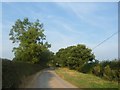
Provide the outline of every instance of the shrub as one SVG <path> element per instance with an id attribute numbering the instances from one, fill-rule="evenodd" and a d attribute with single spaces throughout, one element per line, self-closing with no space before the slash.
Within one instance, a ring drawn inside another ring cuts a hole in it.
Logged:
<path id="1" fill-rule="evenodd" d="M 107 65 L 104 69 L 104 74 L 103 74 L 106 79 L 111 80 L 112 80 L 112 71 L 109 65 Z"/>
<path id="2" fill-rule="evenodd" d="M 93 71 L 93 74 L 97 75 L 95 76 L 100 76 L 101 69 L 99 65 L 98 65 L 94 67 L 92 73 Z"/>
<path id="3" fill-rule="evenodd" d="M 81 68 L 81 72 L 84 73 L 92 73 L 92 69 L 94 66 L 94 64 L 92 63 L 88 63 L 86 64 Z"/>

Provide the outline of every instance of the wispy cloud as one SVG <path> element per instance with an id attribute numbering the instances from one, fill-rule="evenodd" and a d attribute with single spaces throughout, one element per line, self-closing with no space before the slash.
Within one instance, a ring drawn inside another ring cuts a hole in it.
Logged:
<path id="1" fill-rule="evenodd" d="M 72 2 L 66 3 L 60 3 L 56 2 L 52 3 L 32 3 L 28 2 L 30 3 L 4 3 L 3 7 L 4 13 L 3 11 L 4 17 L 3 16 L 4 21 L 3 26 L 4 47 L 3 54 L 4 52 L 4 57 L 13 57 L 13 53 L 11 52 L 13 45 L 9 40 L 9 33 L 11 26 L 18 18 L 22 19 L 27 16 L 30 20 L 30 21 L 34 21 L 36 19 L 40 19 L 40 20 L 44 25 L 45 33 L 47 37 L 48 42 L 52 44 L 51 50 L 55 52 L 59 50 L 58 49 L 66 47 L 71 45 L 75 45 L 79 43 L 86 44 L 88 47 L 92 48 L 109 36 L 113 33 L 117 31 L 117 8 L 116 3 L 92 3 L 94 2 L 88 3 L 84 3 L 86 2 L 80 3 L 70 3 Z M 108 43 L 108 41 L 99 47 L 94 50 L 94 51 L 98 59 L 115 57 L 117 56 L 113 53 L 116 53 L 117 46 L 117 41 L 115 37 L 113 37 Z M 111 54 L 106 53 L 110 49 Z M 12 48 L 8 48 L 8 44 L 10 47 Z M 109 47 L 106 46 L 108 45 Z"/>
<path id="2" fill-rule="evenodd" d="M 114 14 L 116 15 L 112 17 L 114 18 L 109 17 L 109 13 L 108 16 L 102 15 L 100 15 L 108 12 L 106 12 L 108 8 L 109 11 L 109 7 L 105 6 L 107 7 L 102 7 L 100 6 L 101 2 L 100 4 L 96 3 L 55 3 L 57 4 L 63 8 L 68 12 L 70 13 L 72 11 L 79 19 L 80 20 L 89 24 L 95 27 L 98 27 L 102 29 L 108 31 L 106 30 L 111 29 L 112 26 L 113 27 L 112 23 L 113 25 L 113 21 L 117 21 L 118 20 L 117 15 L 119 14 Z M 116 11 L 117 12 L 118 7 L 117 9 L 117 3 L 113 3 L 115 4 L 116 4 L 115 6 L 114 4 L 114 8 L 116 8 L 115 12 Z M 112 4 L 112 3 L 108 3 L 108 4 Z M 116 25 L 117 28 L 117 24 L 115 24 L 114 25 Z M 115 28 L 116 30 L 118 29 L 116 28 Z M 108 25 L 109 27 L 107 27 Z M 99 9 L 100 8 L 102 9 Z"/>

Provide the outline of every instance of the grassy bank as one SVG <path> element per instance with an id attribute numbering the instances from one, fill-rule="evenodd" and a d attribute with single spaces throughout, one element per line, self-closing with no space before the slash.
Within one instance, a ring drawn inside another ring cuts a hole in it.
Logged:
<path id="1" fill-rule="evenodd" d="M 62 78 L 66 80 L 76 86 L 80 88 L 118 88 L 118 83 L 117 82 L 113 82 L 107 81 L 93 75 L 89 74 L 85 74 L 72 70 L 70 70 L 66 68 L 59 68 L 55 70 L 58 75 Z"/>
<path id="2" fill-rule="evenodd" d="M 18 62 L 14 62 L 7 60 L 3 59 L 2 62 L 2 88 L 16 88 L 21 84 L 23 79 L 38 72 L 39 71 L 45 68 L 45 66 L 41 65 L 33 64 Z"/>

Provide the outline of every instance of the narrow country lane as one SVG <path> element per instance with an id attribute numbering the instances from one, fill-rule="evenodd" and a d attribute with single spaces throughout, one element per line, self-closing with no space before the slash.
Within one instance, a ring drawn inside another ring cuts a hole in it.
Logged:
<path id="1" fill-rule="evenodd" d="M 35 79 L 36 80 L 34 80 L 30 82 L 29 83 L 25 88 L 77 88 L 77 87 L 60 78 L 55 72 L 55 71 L 50 69 L 46 69 L 46 70 L 41 71 L 43 72 L 38 73 Z"/>

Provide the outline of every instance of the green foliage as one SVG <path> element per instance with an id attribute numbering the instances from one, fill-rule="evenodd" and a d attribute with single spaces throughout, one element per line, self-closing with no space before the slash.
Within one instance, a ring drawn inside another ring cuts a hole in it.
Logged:
<path id="1" fill-rule="evenodd" d="M 84 64 L 84 66 L 82 67 L 80 72 L 85 73 L 93 73 L 93 68 L 100 63 L 99 62 L 98 60 L 93 60 L 95 61 L 92 61 L 88 63 Z"/>
<path id="2" fill-rule="evenodd" d="M 119 81 L 120 76 L 120 72 L 117 70 L 112 70 L 111 73 L 111 80 Z"/>
<path id="3" fill-rule="evenodd" d="M 40 60 L 43 60 L 41 61 L 43 62 L 39 61 L 40 64 L 44 64 L 48 66 L 50 65 L 48 64 L 52 61 L 50 60 L 53 60 L 54 53 L 48 50 L 46 50 L 42 52 L 41 55 Z"/>
<path id="4" fill-rule="evenodd" d="M 120 68 L 119 64 L 120 66 L 120 61 L 116 59 L 115 59 L 111 61 L 109 60 L 102 61 L 101 63 L 100 63 L 102 67 L 104 67 L 108 65 L 110 65 L 108 66 L 114 70 L 118 69 L 119 66 Z"/>
<path id="5" fill-rule="evenodd" d="M 101 69 L 99 65 L 98 65 L 94 67 L 93 70 L 93 74 L 95 74 L 97 76 L 101 75 L 100 74 Z"/>
<path id="6" fill-rule="evenodd" d="M 56 59 L 57 57 L 56 62 L 57 64 L 58 62 L 59 66 L 64 67 L 69 67 L 70 69 L 74 69 L 80 71 L 81 67 L 86 63 L 89 61 L 91 61 L 95 58 L 94 54 L 90 53 L 92 52 L 92 50 L 88 48 L 84 45 L 80 44 L 76 45 L 78 46 L 71 46 L 64 49 L 63 48 L 59 50 L 56 54 Z"/>
<path id="7" fill-rule="evenodd" d="M 115 60 L 110 61 L 110 60 L 100 62 L 101 68 L 102 77 L 106 79 L 110 80 L 114 81 L 112 80 L 119 81 L 120 73 L 120 60 L 115 59 Z"/>
<path id="8" fill-rule="evenodd" d="M 97 60 L 95 60 L 95 56 L 90 52 L 92 50 L 90 50 L 83 45 L 78 45 L 76 46 L 72 46 L 65 48 L 60 49 L 56 54 L 54 60 L 53 59 L 54 66 L 64 67 L 68 67 L 70 69 L 74 69 L 83 73 L 90 73 L 105 79 L 114 81 L 118 81 L 120 76 L 120 61 L 116 59 L 111 61 L 109 60 L 104 61 L 100 62 Z M 87 50 L 88 52 L 86 55 Z"/>
<path id="9" fill-rule="evenodd" d="M 29 18 L 25 18 L 22 22 L 19 18 L 15 23 L 15 25 L 13 25 L 9 35 L 10 36 L 10 40 L 12 40 L 14 44 L 15 43 L 19 43 L 19 47 L 16 48 L 15 46 L 13 49 L 13 51 L 15 55 L 15 59 L 14 60 L 18 61 L 22 61 L 32 63 L 38 63 L 43 54 L 43 52 L 47 51 L 48 49 L 51 45 L 47 43 L 49 42 L 45 42 L 46 38 L 46 37 L 43 32 L 44 32 L 43 25 L 43 24 L 39 22 L 39 20 L 34 21 L 36 22 L 31 22 L 27 19 Z"/>
<path id="10" fill-rule="evenodd" d="M 92 73 L 95 74 L 95 75 L 108 80 L 114 81 L 118 81 L 120 76 L 119 69 L 120 71 L 119 66 L 120 68 L 119 63 L 120 61 L 115 59 L 116 60 L 108 61 L 110 60 L 106 61 L 103 61 L 98 64 L 94 67 L 93 66 L 93 70 Z"/>
<path id="11" fill-rule="evenodd" d="M 57 55 L 54 55 L 50 62 L 50 65 L 54 67 L 60 66 L 59 63 L 60 59 L 55 56 Z"/>
<path id="12" fill-rule="evenodd" d="M 107 75 L 111 74 L 111 69 L 109 65 L 107 65 L 104 69 L 104 73 Z"/>
<path id="13" fill-rule="evenodd" d="M 84 66 L 82 67 L 80 72 L 87 73 L 91 73 L 102 78 L 113 81 L 118 81 L 120 76 L 120 61 L 116 59 L 111 61 L 108 60 L 100 62 L 97 61 L 99 60 L 95 60 L 95 62 L 92 61 L 92 62 L 84 64 Z"/>
<path id="14" fill-rule="evenodd" d="M 28 76 L 32 75 L 45 68 L 46 68 L 46 66 L 42 64 L 37 65 L 39 64 L 34 64 L 19 62 L 14 62 L 9 60 L 3 59 L 2 60 L 2 88 L 18 88 L 18 87 L 21 83 L 23 78 L 27 77 Z"/>
<path id="15" fill-rule="evenodd" d="M 104 69 L 104 77 L 107 79 L 111 80 L 112 79 L 111 74 L 112 76 L 112 71 L 109 65 L 107 65 Z"/>
<path id="16" fill-rule="evenodd" d="M 54 57 L 53 61 L 52 59 L 52 64 L 53 66 L 64 67 L 68 67 L 69 69 L 73 69 L 79 71 L 83 73 L 90 73 L 105 79 L 114 81 L 118 81 L 120 76 L 120 60 L 118 60 L 116 59 L 111 61 L 109 60 L 99 62 L 99 61 L 95 59 L 95 57 L 93 53 L 92 52 L 91 54 L 92 50 L 88 48 L 84 45 L 79 44 L 76 46 L 70 46 L 66 48 L 62 48 L 58 51 Z"/>

